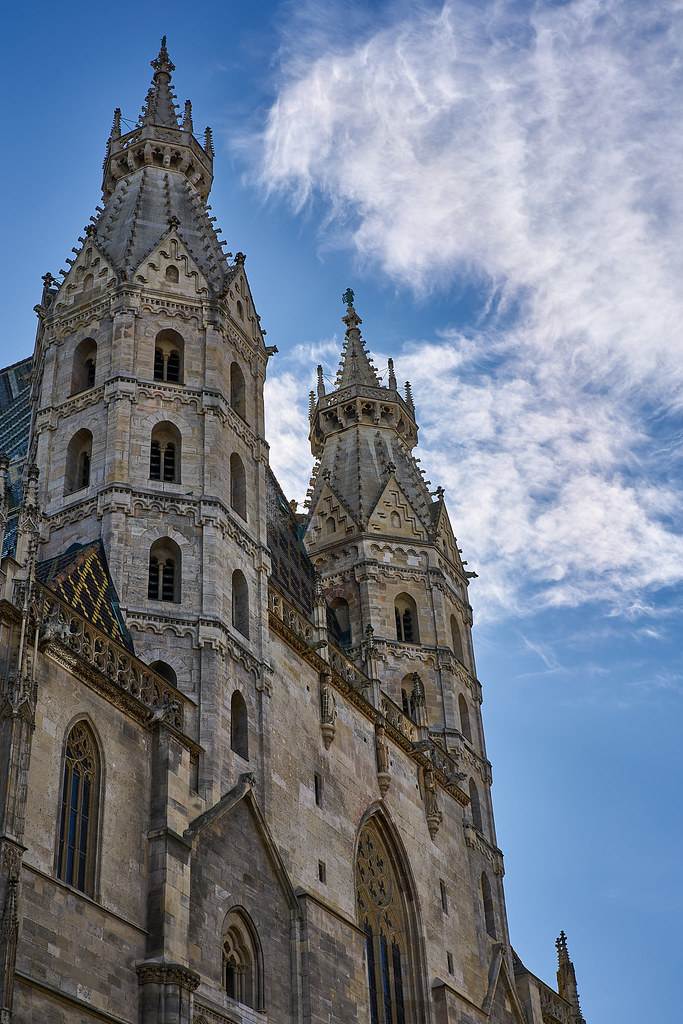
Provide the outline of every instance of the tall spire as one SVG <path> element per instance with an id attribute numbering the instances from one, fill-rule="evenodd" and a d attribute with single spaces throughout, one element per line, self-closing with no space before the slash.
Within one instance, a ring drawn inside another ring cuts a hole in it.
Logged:
<path id="1" fill-rule="evenodd" d="M 176 111 L 175 97 L 171 88 L 171 72 L 175 70 L 175 66 L 169 57 L 166 46 L 166 35 L 161 40 L 159 55 L 151 63 L 154 73 L 152 85 L 147 95 L 140 122 L 143 125 L 152 125 L 169 128 L 179 128 Z"/>
<path id="2" fill-rule="evenodd" d="M 336 381 L 337 387 L 342 388 L 354 384 L 379 387 L 380 383 L 375 369 L 365 348 L 359 328 L 362 322 L 353 305 L 354 293 L 349 287 L 341 298 L 347 305 L 347 313 L 342 319 L 347 326 L 346 335 L 340 368 Z"/>
<path id="3" fill-rule="evenodd" d="M 121 112 L 117 109 L 105 156 L 103 180 L 103 192 L 105 200 L 110 199 L 121 180 L 130 181 L 134 175 L 137 180 L 144 168 L 160 167 L 165 172 L 180 172 L 192 189 L 206 204 L 213 178 L 213 147 L 211 133 L 207 128 L 204 147 L 194 136 L 191 103 L 185 102 L 181 125 L 178 116 L 178 107 L 171 83 L 171 74 L 175 67 L 168 54 L 164 36 L 158 55 L 151 63 L 154 73 L 137 126 L 132 130 L 121 136 Z"/>
<path id="4" fill-rule="evenodd" d="M 558 955 L 558 969 L 557 973 L 558 993 L 572 1006 L 572 1024 L 585 1024 L 584 1018 L 581 1012 L 574 966 L 568 954 L 566 934 L 562 930 L 556 941 L 556 947 Z"/>

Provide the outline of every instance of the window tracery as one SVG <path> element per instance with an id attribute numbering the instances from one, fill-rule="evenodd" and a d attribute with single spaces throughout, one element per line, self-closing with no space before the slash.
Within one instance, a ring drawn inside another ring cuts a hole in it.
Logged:
<path id="1" fill-rule="evenodd" d="M 223 985 L 228 997 L 242 1004 L 257 1010 L 263 1010 L 262 972 L 261 953 L 257 934 L 246 912 L 240 908 L 235 908 L 227 916 L 223 930 Z"/>
<path id="2" fill-rule="evenodd" d="M 99 761 L 93 734 L 86 722 L 80 721 L 74 725 L 67 738 L 61 793 L 57 858 L 57 875 L 61 880 L 91 896 L 94 889 L 97 804 L 99 785 Z"/>
<path id="3" fill-rule="evenodd" d="M 362 829 L 359 838 L 356 865 L 356 898 L 360 924 L 365 934 L 371 1024 L 405 1024 L 408 997 L 407 970 L 409 959 L 407 922 L 398 878 L 389 853 L 376 828 L 369 821 Z"/>

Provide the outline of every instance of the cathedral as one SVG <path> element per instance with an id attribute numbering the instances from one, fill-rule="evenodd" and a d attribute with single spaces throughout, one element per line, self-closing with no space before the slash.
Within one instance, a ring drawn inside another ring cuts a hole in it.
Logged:
<path id="1" fill-rule="evenodd" d="M 537 978 L 513 951 L 506 918 L 502 853 L 497 847 L 468 600 L 468 578 L 440 489 L 431 492 L 414 455 L 419 428 L 410 383 L 399 387 L 391 360 L 382 379 L 367 353 L 352 290 L 343 295 L 345 337 L 337 380 L 329 391 L 319 367 L 317 391 L 310 394 L 311 483 L 304 510 L 286 498 L 270 468 L 262 395 L 269 357 L 241 253 L 224 253 L 209 205 L 214 156 L 211 131 L 195 136 L 191 104 L 174 101 L 171 60 L 163 40 L 138 124 L 124 134 L 117 109 L 106 149 L 100 205 L 79 238 L 60 280 L 44 275 L 34 356 L 0 371 L 0 862 L 0 1022 L 8 1024 L 584 1024 L 565 935 L 559 936 L 556 989 Z"/>

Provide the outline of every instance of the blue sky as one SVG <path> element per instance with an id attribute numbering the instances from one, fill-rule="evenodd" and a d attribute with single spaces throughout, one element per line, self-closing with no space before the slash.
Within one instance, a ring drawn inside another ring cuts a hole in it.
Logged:
<path id="1" fill-rule="evenodd" d="M 15 8 L 5 15 L 2 48 L 5 106 L 3 184 L 4 365 L 31 353 L 42 273 L 60 271 L 100 198 L 101 165 L 114 107 L 135 122 L 148 86 L 160 36 L 167 32 L 178 101 L 192 98 L 195 129 L 213 126 L 216 155 L 212 207 L 231 249 L 247 253 L 247 271 L 269 343 L 279 346 L 266 388 L 271 461 L 289 497 L 304 498 L 312 461 L 307 445 L 307 399 L 319 361 L 332 378 L 343 336 L 341 292 L 351 285 L 367 342 L 380 369 L 393 355 L 400 380 L 411 379 L 420 425 L 420 457 L 434 486 L 442 483 L 460 546 L 479 577 L 470 588 L 500 846 L 506 856 L 506 890 L 513 943 L 530 970 L 553 982 L 556 934 L 567 931 L 587 1023 L 624 1024 L 668 1018 L 678 998 L 678 921 L 681 911 L 681 746 L 683 543 L 681 527 L 683 140 L 683 8 L 679 2 L 461 2 L 202 3 L 193 16 L 186 4 L 169 0 L 124 10 L 77 2 Z"/>

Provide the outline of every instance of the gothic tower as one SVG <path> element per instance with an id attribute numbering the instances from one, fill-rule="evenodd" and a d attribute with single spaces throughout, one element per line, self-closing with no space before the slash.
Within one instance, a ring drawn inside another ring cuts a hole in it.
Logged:
<path id="1" fill-rule="evenodd" d="M 388 365 L 388 385 L 382 385 L 361 338 L 361 320 L 353 306 L 353 291 L 344 293 L 346 337 L 334 389 L 326 394 L 321 366 L 318 370 L 318 395 L 311 394 L 311 448 L 317 460 L 309 494 L 310 516 L 304 540 L 336 619 L 340 639 L 350 657 L 363 666 L 368 638 L 372 638 L 375 671 L 384 690 L 424 729 L 424 735 L 436 738 L 467 767 L 472 823 L 496 844 L 490 796 L 491 770 L 486 756 L 481 718 L 481 687 L 476 677 L 471 637 L 472 611 L 467 598 L 468 581 L 474 574 L 466 570 L 447 514 L 441 486 L 432 493 L 413 453 L 418 432 L 411 386 L 407 381 L 403 397 L 398 390 L 392 359 Z"/>
<path id="2" fill-rule="evenodd" d="M 267 447 L 264 437 L 263 390 L 268 354 L 244 270 L 244 254 L 224 254 L 207 202 L 212 182 L 213 148 L 209 127 L 201 144 L 194 135 L 190 101 L 179 121 L 171 83 L 172 64 L 163 40 L 138 125 L 121 135 L 121 111 L 116 110 L 104 164 L 102 204 L 83 232 L 61 285 L 46 278 L 35 361 L 33 460 L 38 464 L 46 517 L 42 559 L 100 537 L 137 653 L 196 701 L 196 740 L 216 750 L 222 743 L 216 727 L 236 685 L 258 718 L 258 693 L 265 659 L 268 561 L 265 537 L 265 482 Z M 226 750 L 202 785 L 217 787 L 233 753 Z"/>

